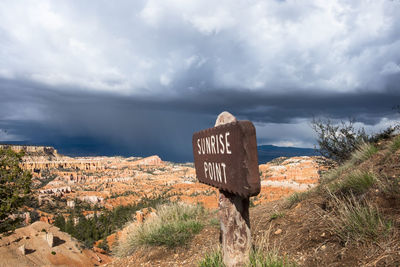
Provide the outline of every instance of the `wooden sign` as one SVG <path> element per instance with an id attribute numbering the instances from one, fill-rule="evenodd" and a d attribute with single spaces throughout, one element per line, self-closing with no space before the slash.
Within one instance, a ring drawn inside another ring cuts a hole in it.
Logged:
<path id="1" fill-rule="evenodd" d="M 256 134 L 254 125 L 249 121 L 237 121 L 230 123 L 221 125 L 194 133 L 192 140 L 194 160 L 197 178 L 201 182 L 243 197 L 247 197 L 257 195 L 260 191 L 260 181 L 258 165 Z"/>

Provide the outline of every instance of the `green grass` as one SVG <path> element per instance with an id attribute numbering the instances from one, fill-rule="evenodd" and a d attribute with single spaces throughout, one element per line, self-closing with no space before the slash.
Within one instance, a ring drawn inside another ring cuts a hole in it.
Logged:
<path id="1" fill-rule="evenodd" d="M 295 263 L 291 262 L 288 258 L 280 256 L 277 252 L 273 251 L 264 254 L 261 250 L 253 250 L 250 254 L 250 261 L 247 267 L 287 267 L 296 266 Z M 219 250 L 215 250 L 210 253 L 205 254 L 204 258 L 198 263 L 198 267 L 221 267 L 225 266 L 223 263 L 223 259 L 222 254 L 220 248 Z"/>
<path id="2" fill-rule="evenodd" d="M 283 257 L 279 255 L 277 254 L 279 253 L 272 251 L 265 254 L 262 251 L 256 250 L 250 254 L 250 264 L 247 266 L 256 267 L 287 267 L 296 266 L 295 263 L 291 262 L 287 257 Z"/>
<path id="3" fill-rule="evenodd" d="M 170 248 L 186 245 L 193 236 L 201 231 L 204 226 L 202 222 L 206 212 L 204 208 L 199 205 L 194 206 L 180 203 L 171 203 L 157 208 L 157 215 L 146 220 L 143 224 L 135 226 L 128 235 L 127 239 L 119 243 L 115 250 L 115 254 L 121 257 L 129 255 L 137 248 L 147 246 L 163 246 Z"/>
<path id="4" fill-rule="evenodd" d="M 370 158 L 379 151 L 373 144 L 365 143 L 359 147 L 354 153 L 353 151 L 351 158 L 347 161 L 341 165 L 333 169 L 322 175 L 320 182 L 321 185 L 325 185 L 330 183 L 336 180 L 342 176 L 344 174 L 350 170 L 356 168 L 356 164 L 358 164 Z"/>
<path id="5" fill-rule="evenodd" d="M 203 226 L 201 222 L 189 220 L 190 221 L 180 221 L 171 223 L 167 223 L 147 232 L 143 232 L 140 236 L 140 243 L 144 245 L 159 246 L 165 246 L 171 248 L 186 244 L 187 241 L 195 234 L 199 233 Z"/>
<path id="6" fill-rule="evenodd" d="M 375 154 L 378 152 L 378 148 L 377 148 L 372 144 L 368 143 L 364 143 L 357 149 L 353 152 L 351 157 L 350 161 L 354 163 L 359 163 L 369 159 L 370 158 Z"/>
<path id="7" fill-rule="evenodd" d="M 214 217 L 209 220 L 209 224 L 212 226 L 216 226 L 218 227 L 220 226 L 220 222 L 218 218 Z"/>
<path id="8" fill-rule="evenodd" d="M 337 208 L 334 214 L 334 217 L 330 219 L 331 226 L 339 238 L 344 242 L 351 240 L 366 242 L 377 239 L 379 237 L 388 233 L 392 227 L 390 222 L 384 220 L 378 208 L 367 202 L 363 202 L 357 201 L 354 195 L 344 199 L 342 199 L 332 196 Z"/>
<path id="9" fill-rule="evenodd" d="M 224 266 L 223 262 L 222 255 L 221 251 L 219 249 L 205 254 L 203 259 L 199 261 L 198 266 L 201 267 L 222 267 Z"/>
<path id="10" fill-rule="evenodd" d="M 393 153 L 400 149 L 400 135 L 399 135 L 395 137 L 391 143 L 390 146 L 389 150 Z"/>
<path id="11" fill-rule="evenodd" d="M 344 173 L 353 166 L 354 166 L 352 163 L 348 162 L 344 163 L 344 164 L 332 169 L 327 172 L 323 174 L 320 180 L 320 184 L 323 185 L 328 184 L 333 181 L 337 179 Z"/>
<path id="12" fill-rule="evenodd" d="M 367 191 L 377 180 L 376 175 L 371 172 L 366 172 L 357 170 L 352 172 L 345 176 L 343 180 L 332 183 L 328 185 L 329 190 L 334 193 L 338 193 L 347 194 L 352 193 L 357 194 L 361 194 Z"/>
<path id="13" fill-rule="evenodd" d="M 286 215 L 282 212 L 275 212 L 270 216 L 269 221 L 270 221 L 280 218 L 284 217 Z"/>

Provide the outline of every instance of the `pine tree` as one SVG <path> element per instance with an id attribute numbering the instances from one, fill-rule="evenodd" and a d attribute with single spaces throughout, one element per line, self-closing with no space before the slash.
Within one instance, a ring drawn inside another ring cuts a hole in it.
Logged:
<path id="1" fill-rule="evenodd" d="M 74 235 L 74 214 L 72 213 L 68 218 L 68 219 L 65 226 L 65 232 L 69 233 L 70 235 Z"/>
<path id="2" fill-rule="evenodd" d="M 55 217 L 55 220 L 54 225 L 58 227 L 61 231 L 65 231 L 66 223 L 64 218 L 63 215 L 59 214 Z"/>
<path id="3" fill-rule="evenodd" d="M 9 149 L 0 149 L 0 232 L 6 232 L 14 230 L 21 220 L 13 218 L 9 215 L 15 214 L 28 198 L 30 194 L 31 179 L 32 177 L 30 173 L 26 171 L 23 171 L 19 165 L 22 160 L 23 152 L 17 153 Z"/>

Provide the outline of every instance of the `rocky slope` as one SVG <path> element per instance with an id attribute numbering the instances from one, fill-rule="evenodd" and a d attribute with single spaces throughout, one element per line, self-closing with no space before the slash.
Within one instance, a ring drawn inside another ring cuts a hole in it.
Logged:
<path id="1" fill-rule="evenodd" d="M 81 244 L 76 240 L 67 234 L 55 227 L 43 222 L 36 222 L 28 226 L 17 229 L 14 233 L 8 236 L 2 235 L 0 239 L 0 253 L 1 257 L 0 264 L 1 267 L 11 267 L 54 266 L 79 266 L 83 267 L 101 265 L 112 261 L 109 256 L 86 249 L 83 249 Z"/>

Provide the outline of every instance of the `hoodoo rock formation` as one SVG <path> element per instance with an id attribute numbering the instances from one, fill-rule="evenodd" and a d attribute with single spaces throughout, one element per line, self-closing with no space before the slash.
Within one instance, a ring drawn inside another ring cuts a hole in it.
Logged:
<path id="1" fill-rule="evenodd" d="M 73 210 L 78 211 L 86 218 L 98 216 L 107 209 L 111 210 L 117 207 L 137 204 L 150 199 L 157 199 L 190 203 L 202 203 L 206 208 L 213 209 L 218 208 L 218 190 L 197 181 L 193 164 L 183 164 L 164 162 L 156 155 L 144 158 L 134 157 L 69 157 L 58 154 L 54 148 L 46 147 L 15 146 L 10 148 L 16 151 L 23 150 L 27 151 L 20 166 L 33 173 L 34 196 L 37 201 L 37 205 L 29 210 L 29 216 L 25 215 L 23 218 L 26 224 L 33 223 L 38 220 L 48 223 L 54 223 L 56 216 L 61 214 L 66 220 Z M 329 168 L 331 164 L 322 157 L 295 157 L 291 158 L 279 158 L 259 166 L 261 181 L 261 193 L 250 199 L 255 205 L 275 200 L 289 195 L 298 191 L 303 191 L 314 186 L 319 182 L 320 174 Z M 79 221 L 79 217 L 72 219 L 76 225 Z M 140 212 L 136 216 L 142 216 Z"/>
<path id="2" fill-rule="evenodd" d="M 262 200 L 272 201 L 288 195 L 292 193 L 304 191 L 318 185 L 321 173 L 331 168 L 333 163 L 325 158 L 320 156 L 304 156 L 302 157 L 295 157 L 287 158 L 283 157 L 275 159 L 265 164 L 259 165 L 259 171 L 260 169 L 262 190 L 258 198 Z"/>

